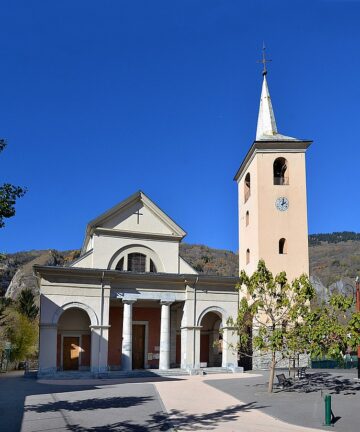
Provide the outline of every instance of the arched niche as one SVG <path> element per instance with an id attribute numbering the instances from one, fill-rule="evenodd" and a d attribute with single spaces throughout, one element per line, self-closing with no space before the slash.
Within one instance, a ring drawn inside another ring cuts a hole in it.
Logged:
<path id="1" fill-rule="evenodd" d="M 251 180 L 250 173 L 247 173 L 244 180 L 244 204 L 249 199 L 251 192 Z"/>

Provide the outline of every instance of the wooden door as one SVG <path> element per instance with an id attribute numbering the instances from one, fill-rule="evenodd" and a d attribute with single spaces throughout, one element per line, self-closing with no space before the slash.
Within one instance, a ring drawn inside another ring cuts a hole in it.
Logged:
<path id="1" fill-rule="evenodd" d="M 63 370 L 77 370 L 79 369 L 80 341 L 80 337 L 63 337 Z"/>
<path id="2" fill-rule="evenodd" d="M 144 366 L 145 346 L 145 325 L 134 324 L 133 327 L 132 350 L 132 365 L 133 369 L 144 369 L 145 365 Z"/>

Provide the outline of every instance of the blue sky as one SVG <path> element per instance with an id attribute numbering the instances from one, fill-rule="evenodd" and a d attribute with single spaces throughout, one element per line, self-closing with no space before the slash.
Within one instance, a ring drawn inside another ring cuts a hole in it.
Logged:
<path id="1" fill-rule="evenodd" d="M 359 173 L 360 169 L 360 148 L 359 139 L 360 1 L 274 1 L 184 0 L 30 1 L 1 1 L 0 54 L 0 136 L 7 140 L 9 146 L 0 156 L 0 183 L 9 182 L 28 187 L 28 194 L 17 204 L 17 213 L 0 232 L 0 250 L 6 252 L 34 249 L 67 249 L 80 247 L 87 222 L 140 188 L 189 233 L 185 241 L 234 250 L 238 250 L 237 191 L 233 176 L 254 139 L 261 86 L 261 47 L 264 39 L 270 59 L 268 80 L 279 131 L 284 134 L 315 140 L 307 154 L 309 232 L 360 231 Z"/>

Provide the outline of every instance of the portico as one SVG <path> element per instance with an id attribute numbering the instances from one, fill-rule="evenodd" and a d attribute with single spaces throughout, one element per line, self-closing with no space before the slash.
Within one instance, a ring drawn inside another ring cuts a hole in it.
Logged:
<path id="1" fill-rule="evenodd" d="M 49 374 L 64 370 L 89 370 L 94 373 L 102 373 L 113 370 L 130 371 L 136 369 L 152 369 L 167 370 L 173 367 L 180 367 L 187 370 L 213 365 L 231 368 L 237 367 L 236 334 L 227 327 L 227 319 L 237 314 L 238 294 L 236 288 L 237 278 L 213 276 L 199 274 L 179 256 L 179 243 L 186 233 L 141 192 L 139 192 L 88 224 L 81 257 L 69 267 L 34 266 L 34 270 L 40 280 L 41 292 L 40 344 L 40 374 Z"/>

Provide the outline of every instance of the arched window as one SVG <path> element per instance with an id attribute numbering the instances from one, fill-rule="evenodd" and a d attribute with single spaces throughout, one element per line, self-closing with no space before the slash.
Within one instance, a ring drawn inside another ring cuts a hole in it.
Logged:
<path id="1" fill-rule="evenodd" d="M 124 257 L 122 257 L 116 266 L 116 270 L 123 271 L 124 271 Z"/>
<path id="2" fill-rule="evenodd" d="M 145 272 L 146 270 L 146 255 L 139 253 L 132 253 L 128 255 L 128 271 L 139 272 Z"/>
<path id="3" fill-rule="evenodd" d="M 281 238 L 279 241 L 279 254 L 286 254 L 287 252 L 287 243 L 285 238 Z"/>
<path id="4" fill-rule="evenodd" d="M 247 173 L 245 177 L 244 184 L 244 202 L 246 202 L 250 196 L 251 188 L 250 173 Z"/>
<path id="5" fill-rule="evenodd" d="M 156 267 L 152 259 L 150 259 L 150 272 L 154 273 L 158 272 L 157 271 Z"/>
<path id="6" fill-rule="evenodd" d="M 249 211 L 247 211 L 246 214 L 245 218 L 246 226 L 250 225 L 249 224 Z"/>
<path id="7" fill-rule="evenodd" d="M 249 264 L 250 262 L 250 251 L 248 248 L 246 251 L 246 264 Z"/>
<path id="8" fill-rule="evenodd" d="M 273 166 L 273 171 L 274 185 L 287 185 L 289 184 L 289 180 L 288 163 L 286 159 L 282 157 L 278 157 L 280 158 L 275 159 Z"/>
<path id="9" fill-rule="evenodd" d="M 132 244 L 134 245 L 128 245 L 116 252 L 112 257 L 107 268 L 113 270 L 135 272 L 152 272 L 150 273 L 164 272 L 164 269 L 161 260 L 154 250 L 151 249 L 142 245 Z"/>

